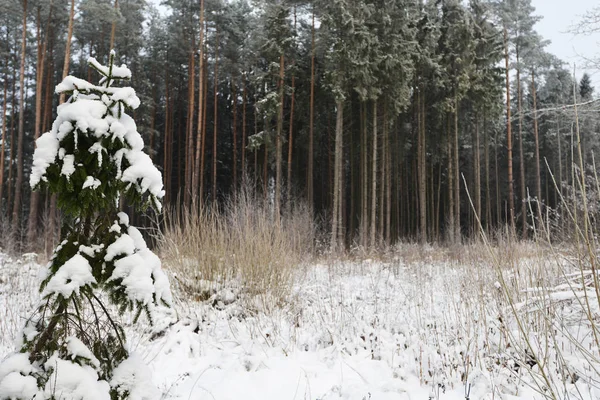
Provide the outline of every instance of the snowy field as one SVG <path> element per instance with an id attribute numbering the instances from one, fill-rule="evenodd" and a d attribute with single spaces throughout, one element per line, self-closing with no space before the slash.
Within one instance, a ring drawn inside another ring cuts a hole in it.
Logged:
<path id="1" fill-rule="evenodd" d="M 250 297 L 239 283 L 214 291 L 208 300 L 201 302 L 184 300 L 172 278 L 176 306 L 151 328 L 145 322 L 132 327 L 130 316 L 123 316 L 131 349 L 151 366 L 154 381 L 164 399 L 270 400 L 383 399 L 538 399 L 547 398 L 600 399 L 598 349 L 593 338 L 596 332 L 588 322 L 598 318 L 598 297 L 589 284 L 580 285 L 587 275 L 567 275 L 569 259 L 541 263 L 534 257 L 510 259 L 504 253 L 502 275 L 478 254 L 465 251 L 453 260 L 437 256 L 433 248 L 410 260 L 400 256 L 387 262 L 353 261 L 305 266 L 298 272 L 290 299 L 276 304 L 265 295 Z M 16 259 L 0 253 L 0 360 L 14 350 L 14 339 L 36 301 L 40 267 L 35 261 L 35 254 Z M 508 292 L 513 293 L 513 302 L 507 299 Z"/>

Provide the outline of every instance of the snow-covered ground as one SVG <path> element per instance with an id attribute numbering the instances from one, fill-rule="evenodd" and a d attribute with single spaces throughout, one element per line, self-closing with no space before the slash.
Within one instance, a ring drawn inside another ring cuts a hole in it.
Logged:
<path id="1" fill-rule="evenodd" d="M 591 331 L 577 310 L 581 305 L 572 292 L 565 290 L 543 296 L 518 287 L 524 297 L 514 304 L 515 310 L 523 310 L 526 328 L 519 330 L 494 269 L 483 262 L 462 263 L 424 258 L 408 263 L 399 258 L 389 263 L 367 261 L 308 266 L 299 271 L 290 300 L 271 306 L 266 313 L 264 305 L 272 301 L 268 297 L 248 298 L 239 285 L 216 291 L 210 299 L 200 303 L 178 298 L 174 309 L 152 328 L 143 323 L 133 327 L 128 316 L 124 316 L 131 351 L 141 356 L 151 367 L 154 381 L 165 399 L 271 400 L 294 399 L 383 399 L 540 399 L 551 394 L 549 387 L 562 398 L 599 399 L 600 395 L 597 366 L 598 349 L 591 344 Z M 0 253 L 0 360 L 14 350 L 13 341 L 37 298 L 37 278 L 40 268 L 32 254 L 16 260 Z M 569 324 L 577 339 L 569 339 L 557 329 L 535 330 L 550 323 L 539 315 L 540 305 L 560 310 L 566 317 L 557 322 Z M 539 363 L 533 363 L 519 344 L 525 331 Z M 506 285 L 518 286 L 520 273 L 509 269 L 505 273 Z M 590 290 L 588 298 L 593 303 L 598 301 Z M 523 259 L 522 269 L 534 261 Z"/>

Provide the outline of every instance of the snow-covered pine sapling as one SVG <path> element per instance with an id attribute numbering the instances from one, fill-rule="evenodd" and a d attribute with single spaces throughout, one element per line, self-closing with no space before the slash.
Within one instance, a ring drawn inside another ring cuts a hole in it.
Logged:
<path id="1" fill-rule="evenodd" d="M 136 321 L 142 312 L 152 320 L 153 311 L 160 305 L 170 305 L 171 299 L 169 284 L 158 257 L 149 250 L 139 230 L 130 225 L 126 214 L 117 212 L 121 195 L 139 210 L 151 207 L 161 211 L 160 201 L 164 194 L 161 175 L 143 149 L 143 141 L 133 120 L 125 111 L 137 108 L 140 102 L 133 89 L 128 87 L 112 87 L 113 83 L 130 79 L 130 70 L 125 66 L 114 66 L 115 52 L 111 52 L 109 66 L 102 66 L 92 57 L 87 62 L 102 75 L 99 86 L 68 75 L 55 89 L 58 94 L 64 93 L 70 96 L 69 101 L 59 107 L 51 130 L 38 139 L 34 157 L 30 183 L 33 189 L 46 188 L 57 196 L 57 201 L 64 214 L 61 243 L 55 250 L 41 285 L 42 302 L 24 328 L 17 352 L 0 364 L 0 399 L 85 399 L 112 400 L 128 398 L 152 399 L 156 393 L 144 365 L 127 351 L 123 329 L 109 311 L 107 300 L 121 311 L 135 311 Z"/>

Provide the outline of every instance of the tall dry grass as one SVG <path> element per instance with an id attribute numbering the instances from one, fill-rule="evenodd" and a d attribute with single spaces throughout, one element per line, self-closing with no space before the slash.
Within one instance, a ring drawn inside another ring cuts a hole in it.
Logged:
<path id="1" fill-rule="evenodd" d="M 229 289 L 234 297 L 246 296 L 262 298 L 262 306 L 272 307 L 289 295 L 294 276 L 301 271 L 300 267 L 314 254 L 316 228 L 309 209 L 304 203 L 295 203 L 289 206 L 278 219 L 274 214 L 272 204 L 266 199 L 246 187 L 230 198 L 222 208 L 213 208 L 206 206 L 194 206 L 188 209 L 166 209 L 164 226 L 159 250 L 164 264 L 170 269 L 181 292 L 189 298 L 205 301 L 214 298 L 222 289 Z M 232 298 L 221 300 L 234 302 Z"/>

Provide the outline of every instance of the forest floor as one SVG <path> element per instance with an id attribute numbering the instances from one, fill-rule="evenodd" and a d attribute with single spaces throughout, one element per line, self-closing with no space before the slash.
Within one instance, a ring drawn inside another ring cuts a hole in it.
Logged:
<path id="1" fill-rule="evenodd" d="M 243 285 L 234 282 L 213 291 L 202 301 L 181 295 L 176 278 L 171 280 L 177 304 L 151 327 L 145 321 L 132 326 L 130 316 L 123 316 L 131 351 L 141 355 L 150 366 L 163 399 L 271 400 L 382 399 L 540 399 L 545 398 L 600 399 L 599 350 L 593 343 L 594 321 L 599 318 L 598 299 L 582 273 L 583 284 L 578 286 L 579 275 L 570 275 L 568 254 L 541 264 L 533 244 L 530 250 L 517 254 L 498 249 L 502 268 L 492 266 L 484 252 L 473 247 L 456 248 L 454 257 L 440 256 L 441 250 L 414 246 L 383 261 L 369 260 L 330 261 L 299 267 L 289 298 L 283 301 L 243 290 Z M 32 253 L 16 258 L 0 253 L 0 360 L 14 350 L 14 339 L 38 299 L 38 278 L 41 267 Z"/>

